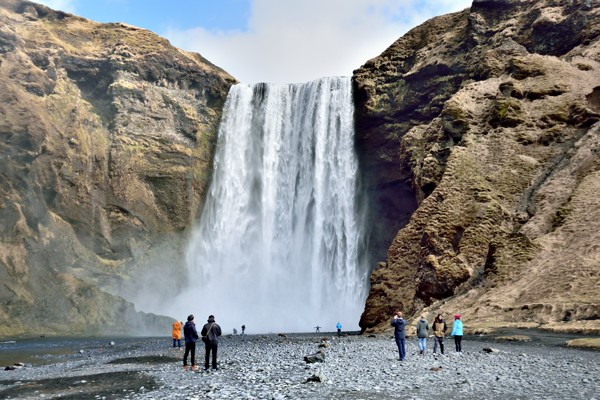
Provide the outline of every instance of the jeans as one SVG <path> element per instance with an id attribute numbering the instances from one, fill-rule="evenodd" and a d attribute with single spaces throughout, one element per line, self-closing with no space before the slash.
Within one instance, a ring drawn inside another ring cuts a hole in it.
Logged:
<path id="1" fill-rule="evenodd" d="M 436 353 L 438 345 L 439 344 L 441 354 L 444 354 L 444 338 L 443 336 L 441 337 L 434 336 L 434 344 L 433 353 Z"/>
<path id="2" fill-rule="evenodd" d="M 212 351 L 212 367 L 213 369 L 217 369 L 217 358 L 218 342 L 216 341 L 212 341 L 208 340 L 210 341 L 205 342 L 205 369 L 209 369 L 209 364 L 211 353 Z"/>
<path id="3" fill-rule="evenodd" d="M 454 337 L 456 352 L 461 352 L 462 350 L 461 342 L 462 340 L 462 336 L 454 336 Z"/>
<path id="4" fill-rule="evenodd" d="M 177 347 L 181 348 L 181 341 L 182 340 L 178 339 L 173 338 L 173 348 Z"/>
<path id="5" fill-rule="evenodd" d="M 185 366 L 189 365 L 187 363 L 188 354 L 192 355 L 191 356 L 191 365 L 195 367 L 195 359 L 196 343 L 194 342 L 185 342 L 185 351 L 183 361 L 183 365 Z"/>
<path id="6" fill-rule="evenodd" d="M 426 350 L 426 348 L 427 338 L 418 338 L 418 346 L 420 351 L 425 352 Z"/>
<path id="7" fill-rule="evenodd" d="M 399 360 L 404 360 L 405 358 L 406 353 L 405 348 L 405 339 L 395 338 L 397 346 L 398 346 L 399 354 Z"/>

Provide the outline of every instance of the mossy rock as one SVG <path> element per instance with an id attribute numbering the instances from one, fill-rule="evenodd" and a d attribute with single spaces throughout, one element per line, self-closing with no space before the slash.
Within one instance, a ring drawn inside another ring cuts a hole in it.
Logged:
<path id="1" fill-rule="evenodd" d="M 545 74 L 545 70 L 543 66 L 533 60 L 525 58 L 514 58 L 509 61 L 508 72 L 513 78 L 519 80 L 523 80 L 527 78 L 541 76 Z"/>
<path id="2" fill-rule="evenodd" d="M 567 346 L 571 347 L 586 348 L 600 349 L 600 338 L 578 338 L 580 339 L 576 339 L 570 340 L 566 342 Z"/>
<path id="3" fill-rule="evenodd" d="M 513 98 L 503 98 L 496 101 L 493 106 L 489 122 L 494 127 L 515 127 L 521 124 L 525 121 L 525 113 L 519 101 Z"/>
<path id="4" fill-rule="evenodd" d="M 499 336 L 494 339 L 497 341 L 501 341 L 520 342 L 529 342 L 532 340 L 530 336 L 524 335 L 510 335 L 506 336 Z"/>

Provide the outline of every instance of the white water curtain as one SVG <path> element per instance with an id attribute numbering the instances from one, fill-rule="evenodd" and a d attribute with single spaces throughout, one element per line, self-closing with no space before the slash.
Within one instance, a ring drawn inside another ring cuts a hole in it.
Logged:
<path id="1" fill-rule="evenodd" d="M 353 108 L 350 78 L 327 78 L 298 85 L 240 84 L 231 87 L 220 128 L 211 184 L 199 223 L 192 236 L 188 251 L 189 288 L 179 297 L 177 304 L 188 304 L 204 321 L 205 315 L 214 314 L 226 331 L 246 325 L 248 333 L 289 332 L 306 332 L 318 325 L 324 330 L 334 331 L 337 321 L 342 322 L 345 330 L 356 330 L 367 293 L 369 270 L 362 257 L 364 243 L 362 214 L 357 203 L 357 162 L 353 142 Z"/>

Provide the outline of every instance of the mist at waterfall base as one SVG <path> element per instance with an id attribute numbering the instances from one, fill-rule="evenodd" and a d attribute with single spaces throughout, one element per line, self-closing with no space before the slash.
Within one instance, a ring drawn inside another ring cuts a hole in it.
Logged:
<path id="1" fill-rule="evenodd" d="M 262 84 L 253 85 L 237 84 L 230 89 L 220 127 L 212 181 L 198 224 L 190 240 L 187 257 L 189 286 L 174 301 L 175 308 L 169 315 L 181 315 L 183 308 L 195 314 L 197 321 L 203 322 L 209 314 L 214 314 L 225 333 L 246 325 L 247 333 L 308 332 L 320 326 L 322 331 L 335 331 L 336 322 L 341 322 L 344 330 L 357 330 L 367 293 L 369 268 L 365 255 L 362 212 L 357 196 L 357 161 L 354 146 L 352 90 L 350 78 L 339 77 L 323 79 L 303 84 L 278 85 Z"/>

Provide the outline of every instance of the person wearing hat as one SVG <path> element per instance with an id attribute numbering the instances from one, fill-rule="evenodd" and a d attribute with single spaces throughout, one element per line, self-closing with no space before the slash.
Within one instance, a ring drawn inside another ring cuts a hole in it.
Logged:
<path id="1" fill-rule="evenodd" d="M 462 351 L 461 343 L 463 334 L 463 324 L 461 320 L 461 315 L 459 314 L 455 314 L 454 317 L 453 330 L 452 328 L 451 336 L 454 337 L 455 344 L 455 348 L 457 353 L 461 353 Z"/>
<path id="2" fill-rule="evenodd" d="M 190 314 L 187 318 L 187 322 L 185 323 L 184 327 L 185 351 L 183 361 L 183 366 L 186 371 L 188 368 L 187 360 L 189 353 L 191 357 L 191 366 L 192 370 L 196 370 L 195 358 L 196 342 L 199 336 L 198 335 L 194 321 L 194 315 Z"/>

